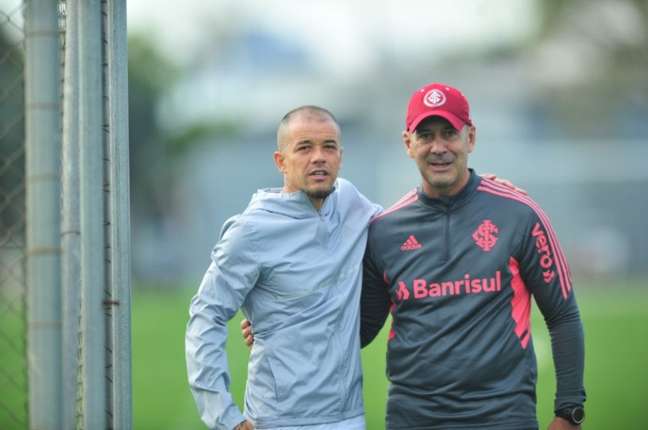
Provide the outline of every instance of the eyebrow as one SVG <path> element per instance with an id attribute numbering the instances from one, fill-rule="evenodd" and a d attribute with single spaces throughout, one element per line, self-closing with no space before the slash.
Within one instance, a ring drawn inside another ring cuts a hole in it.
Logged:
<path id="1" fill-rule="evenodd" d="M 313 144 L 315 143 L 311 140 L 305 139 L 307 140 L 302 140 L 295 143 L 295 145 L 309 144 Z M 327 144 L 332 143 L 338 145 L 339 145 L 339 142 L 337 140 L 331 139 L 327 139 L 322 142 L 323 144 Z"/>
<path id="2" fill-rule="evenodd" d="M 433 132 L 435 127 L 431 126 L 423 126 L 422 128 L 418 129 L 418 128 L 413 131 L 416 133 Z M 444 125 L 438 130 L 442 131 L 451 130 L 456 130 L 455 128 L 450 125 Z"/>

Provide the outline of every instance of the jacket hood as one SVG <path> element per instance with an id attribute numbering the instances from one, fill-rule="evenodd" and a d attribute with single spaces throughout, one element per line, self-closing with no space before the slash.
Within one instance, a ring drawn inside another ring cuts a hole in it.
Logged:
<path id="1" fill-rule="evenodd" d="M 280 188 L 270 188 L 260 189 L 253 195 L 246 211 L 247 212 L 263 211 L 278 214 L 296 219 L 300 219 L 323 216 L 325 217 L 332 212 L 336 204 L 340 178 L 334 184 L 332 193 L 325 199 L 323 204 L 319 211 L 313 206 L 311 201 L 303 191 L 291 192 L 285 192 Z"/>

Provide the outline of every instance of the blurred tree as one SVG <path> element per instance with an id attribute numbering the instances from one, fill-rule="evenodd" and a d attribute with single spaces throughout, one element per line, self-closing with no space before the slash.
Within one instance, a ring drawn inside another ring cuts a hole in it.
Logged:
<path id="1" fill-rule="evenodd" d="M 624 137 L 635 138 L 648 135 L 648 127 L 644 119 L 648 113 L 648 79 L 645 72 L 648 67 L 648 0 L 544 0 L 537 2 L 541 24 L 534 46 L 536 54 L 544 52 L 536 63 L 543 79 L 536 106 L 539 112 L 547 112 L 554 120 L 563 124 L 566 131 L 581 136 L 604 137 Z"/>
<path id="2" fill-rule="evenodd" d="M 159 218 L 165 211 L 166 194 L 173 180 L 174 166 L 159 123 L 157 108 L 161 99 L 180 74 L 179 69 L 157 51 L 153 42 L 142 35 L 129 36 L 128 49 L 129 97 L 129 131 L 131 166 L 131 185 L 133 214 L 136 219 L 140 217 L 146 218 L 150 217 Z"/>
<path id="3" fill-rule="evenodd" d="M 143 35 L 134 35 L 129 38 L 129 131 L 131 154 L 131 178 L 133 197 L 133 208 L 136 215 L 145 217 L 159 217 L 169 211 L 169 193 L 173 188 L 174 177 L 181 174 L 181 157 L 198 144 L 224 137 L 231 137 L 239 132 L 239 127 L 233 123 L 216 118 L 182 125 L 177 129 L 172 129 L 161 122 L 158 110 L 160 105 L 182 76 L 183 71 L 163 56 L 153 42 Z"/>
<path id="4" fill-rule="evenodd" d="M 644 29 L 648 28 L 648 1 L 644 0 L 615 0 L 611 2 L 607 0 L 543 0 L 537 2 L 537 6 L 540 19 L 540 30 L 539 35 L 541 39 L 549 37 L 554 33 L 560 30 L 566 14 L 574 8 L 579 8 L 584 5 L 590 5 L 594 4 L 594 8 L 603 3 L 628 3 L 636 12 L 643 25 Z"/>

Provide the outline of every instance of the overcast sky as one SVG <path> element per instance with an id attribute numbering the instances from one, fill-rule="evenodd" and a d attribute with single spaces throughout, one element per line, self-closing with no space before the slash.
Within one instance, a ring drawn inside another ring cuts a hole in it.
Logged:
<path id="1" fill-rule="evenodd" d="M 284 37 L 301 38 L 324 67 L 340 72 L 359 72 L 372 66 L 376 52 L 383 50 L 400 53 L 405 57 L 422 52 L 429 53 L 503 44 L 527 37 L 537 29 L 536 0 L 385 0 L 378 2 L 371 0 L 338 1 L 324 0 L 303 1 L 299 0 L 219 0 L 207 2 L 202 0 L 187 0 L 183 2 L 152 0 L 128 1 L 128 22 L 130 32 L 149 32 L 168 55 L 180 63 L 189 61 L 196 56 L 212 33 L 235 26 L 249 26 L 273 31 Z"/>

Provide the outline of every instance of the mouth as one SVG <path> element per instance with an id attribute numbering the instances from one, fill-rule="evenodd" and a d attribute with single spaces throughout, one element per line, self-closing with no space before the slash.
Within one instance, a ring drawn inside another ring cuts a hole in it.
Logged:
<path id="1" fill-rule="evenodd" d="M 436 160 L 429 160 L 427 162 L 431 169 L 435 171 L 444 171 L 449 169 L 452 165 L 452 161 Z"/>
<path id="2" fill-rule="evenodd" d="M 323 169 L 317 169 L 312 171 L 307 175 L 311 178 L 317 181 L 323 181 L 327 179 L 330 175 L 329 172 Z"/>

